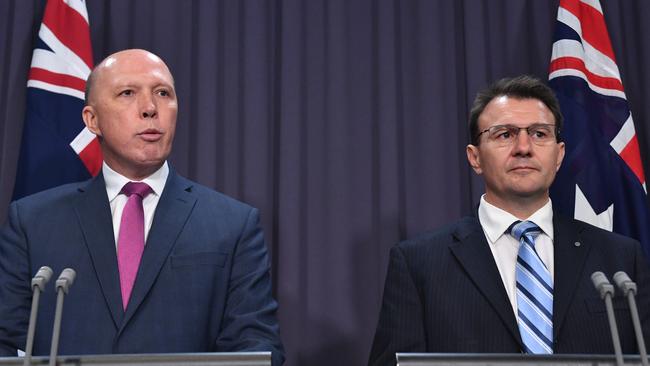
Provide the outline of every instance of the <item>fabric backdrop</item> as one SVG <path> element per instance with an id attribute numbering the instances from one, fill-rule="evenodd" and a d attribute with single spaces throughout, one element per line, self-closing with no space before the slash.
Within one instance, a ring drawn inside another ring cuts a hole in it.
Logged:
<path id="1" fill-rule="evenodd" d="M 136 47 L 151 50 L 165 59 L 175 76 L 180 104 L 176 141 L 170 162 L 183 175 L 259 207 L 273 261 L 274 292 L 280 303 L 281 334 L 288 352 L 287 366 L 363 365 L 366 361 L 377 320 L 389 249 L 397 241 L 452 221 L 473 210 L 482 192 L 482 183 L 469 169 L 465 156 L 467 111 L 476 91 L 499 77 L 528 73 L 546 79 L 558 1 L 484 0 L 229 0 L 91 0 L 88 6 L 95 62 L 117 50 Z M 4 221 L 13 186 L 23 122 L 26 80 L 34 41 L 45 3 L 41 0 L 1 0 L 0 5 L 0 221 Z M 607 0 L 602 3 L 637 130 L 646 173 L 650 171 L 647 157 L 650 138 L 650 78 L 650 2 L 643 0 Z"/>

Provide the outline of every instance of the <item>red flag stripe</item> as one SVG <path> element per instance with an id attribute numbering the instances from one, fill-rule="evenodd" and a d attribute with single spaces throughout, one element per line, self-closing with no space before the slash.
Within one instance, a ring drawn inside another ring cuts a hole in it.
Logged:
<path id="1" fill-rule="evenodd" d="M 81 160 L 85 166 L 92 176 L 96 176 L 100 172 L 103 160 L 100 145 L 97 138 L 94 138 L 78 155 Z"/>
<path id="2" fill-rule="evenodd" d="M 89 26 L 85 19 L 76 11 L 68 6 L 61 0 L 48 0 L 43 19 L 43 23 L 52 31 L 59 40 L 63 44 L 76 54 L 92 69 L 93 63 Z"/>
<path id="3" fill-rule="evenodd" d="M 638 141 L 636 134 L 630 141 L 627 145 L 620 153 L 621 158 L 622 158 L 638 178 L 641 184 L 645 184 L 645 177 L 642 163 L 640 157 L 640 153 Z"/>
<path id="4" fill-rule="evenodd" d="M 580 19 L 583 39 L 599 51 L 615 61 L 615 57 L 607 29 L 603 14 L 591 6 L 583 3 L 578 0 L 562 0 L 559 6 L 572 13 L 576 18 Z"/>
<path id="5" fill-rule="evenodd" d="M 551 72 L 563 69 L 574 69 L 584 73 L 590 83 L 601 88 L 617 90 L 623 92 L 624 92 L 623 85 L 618 79 L 609 77 L 604 77 L 593 73 L 587 69 L 583 60 L 573 57 L 561 57 L 551 61 L 550 68 L 550 72 Z"/>
<path id="6" fill-rule="evenodd" d="M 57 73 L 52 72 L 44 69 L 38 68 L 31 68 L 29 74 L 29 80 L 36 80 L 59 86 L 66 87 L 78 90 L 85 93 L 86 81 L 69 75 Z"/>

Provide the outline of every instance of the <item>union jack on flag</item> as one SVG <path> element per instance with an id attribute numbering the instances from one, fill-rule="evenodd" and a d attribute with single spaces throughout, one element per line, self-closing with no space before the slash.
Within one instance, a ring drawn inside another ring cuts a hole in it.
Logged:
<path id="1" fill-rule="evenodd" d="M 84 0 L 48 0 L 34 50 L 27 85 L 26 113 L 14 192 L 15 199 L 49 188 L 63 184 L 87 179 L 98 174 L 101 168 L 102 158 L 100 147 L 96 136 L 86 129 L 81 117 L 84 101 L 86 80 L 93 66 L 93 60 L 87 9 Z"/>
<path id="2" fill-rule="evenodd" d="M 561 0 L 558 12 L 550 67 L 549 82 L 558 97 L 565 120 L 564 130 L 560 132 L 566 144 L 566 157 L 551 189 L 554 206 L 566 214 L 599 227 L 635 238 L 640 241 L 646 253 L 650 256 L 650 216 L 647 200 L 646 183 L 632 116 L 623 87 L 601 6 L 598 0 Z"/>

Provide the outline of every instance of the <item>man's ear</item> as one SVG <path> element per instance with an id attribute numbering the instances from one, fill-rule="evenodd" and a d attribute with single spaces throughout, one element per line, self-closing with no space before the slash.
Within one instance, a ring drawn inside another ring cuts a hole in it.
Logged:
<path id="1" fill-rule="evenodd" d="M 556 164 L 556 172 L 560 169 L 562 161 L 563 161 L 565 154 L 565 144 L 564 142 L 560 142 L 559 145 L 559 151 Z"/>
<path id="2" fill-rule="evenodd" d="M 476 174 L 482 174 L 482 169 L 481 167 L 479 151 L 477 146 L 470 144 L 468 144 L 466 148 L 467 159 L 471 167 L 472 167 Z"/>
<path id="3" fill-rule="evenodd" d="M 102 136 L 100 128 L 99 130 L 97 115 L 94 107 L 86 105 L 82 111 L 82 118 L 87 128 L 94 134 L 98 136 Z"/>

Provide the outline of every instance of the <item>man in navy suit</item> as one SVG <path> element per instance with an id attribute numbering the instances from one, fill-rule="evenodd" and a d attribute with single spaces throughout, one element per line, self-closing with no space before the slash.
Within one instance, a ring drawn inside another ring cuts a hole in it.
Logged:
<path id="1" fill-rule="evenodd" d="M 165 64 L 158 56 L 143 50 L 126 50 L 109 56 L 96 67 L 89 78 L 83 118 L 88 129 L 99 137 L 104 159 L 101 175 L 87 182 L 64 185 L 11 203 L 8 220 L 0 236 L 0 356 L 11 356 L 25 346 L 31 298 L 30 279 L 41 266 L 49 265 L 57 275 L 65 267 L 76 269 L 77 277 L 65 302 L 60 344 L 60 354 L 272 351 L 273 365 L 282 365 L 284 358 L 276 315 L 277 304 L 272 297 L 269 260 L 256 209 L 179 176 L 166 162 L 172 147 L 177 114 L 177 103 L 173 77 Z M 52 283 L 42 296 L 33 354 L 45 354 L 49 351 L 55 304 L 55 293 Z M 134 194 L 126 186 L 143 188 Z"/>
<path id="2" fill-rule="evenodd" d="M 391 251 L 380 316 L 369 361 L 370 365 L 395 365 L 395 352 L 475 353 L 614 353 L 604 306 L 589 277 L 595 271 L 602 271 L 610 278 L 617 271 L 626 271 L 638 285 L 638 299 L 645 336 L 650 336 L 650 270 L 637 241 L 555 214 L 549 196 L 549 188 L 564 157 L 564 144 L 561 140 L 562 117 L 558 103 L 552 91 L 538 79 L 523 76 L 498 81 L 477 96 L 470 114 L 471 143 L 466 148 L 468 161 L 475 172 L 484 177 L 485 189 L 475 216 L 465 218 L 447 227 L 398 244 Z M 637 353 L 634 331 L 625 299 L 618 292 L 614 301 L 623 351 L 627 353 Z"/>

